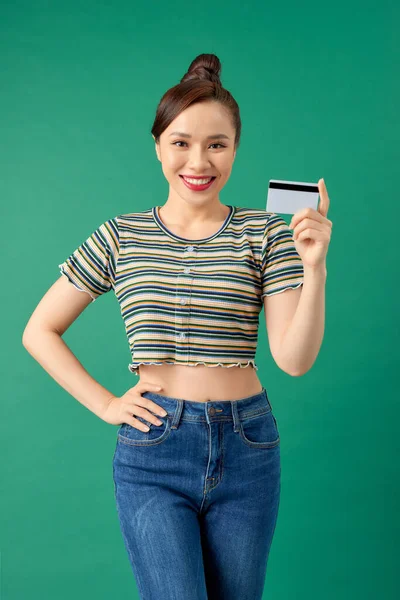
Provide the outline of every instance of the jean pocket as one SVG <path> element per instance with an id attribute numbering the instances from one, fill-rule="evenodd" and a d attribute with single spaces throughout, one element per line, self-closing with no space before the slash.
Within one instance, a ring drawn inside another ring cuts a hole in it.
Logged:
<path id="1" fill-rule="evenodd" d="M 167 415 L 166 417 L 156 416 L 162 421 L 162 425 L 156 425 L 147 421 L 141 417 L 135 415 L 135 418 L 151 428 L 149 431 L 142 431 L 128 424 L 124 423 L 121 426 L 118 431 L 118 440 L 122 443 L 127 445 L 144 446 L 150 446 L 162 443 L 168 438 L 171 432 L 171 423 Z"/>
<path id="2" fill-rule="evenodd" d="M 241 419 L 239 432 L 242 440 L 246 445 L 255 448 L 272 448 L 276 446 L 280 443 L 280 437 L 276 420 L 271 409 L 269 409 L 255 415 L 248 415 Z"/>

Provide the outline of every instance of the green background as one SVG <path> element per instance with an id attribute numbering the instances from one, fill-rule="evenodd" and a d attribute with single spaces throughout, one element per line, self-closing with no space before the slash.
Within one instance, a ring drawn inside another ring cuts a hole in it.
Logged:
<path id="1" fill-rule="evenodd" d="M 269 178 L 316 182 L 324 176 L 330 198 L 329 218 L 334 223 L 327 261 L 325 338 L 315 365 L 304 377 L 290 377 L 276 366 L 269 351 L 264 316 L 261 312 L 257 359 L 260 380 L 267 390 L 281 431 L 282 492 L 279 516 L 269 561 L 264 596 L 276 600 L 390 599 L 398 597 L 399 517 L 399 323 L 398 247 L 399 83 L 399 4 L 393 1 L 316 3 L 225 2 L 208 5 L 173 2 L 38 2 L 3 2 L 0 11 L 0 147 L 2 247 L 2 410 L 1 591 L 3 600 L 136 598 L 137 591 L 121 535 L 113 496 L 112 461 L 117 429 L 99 419 L 59 386 L 22 346 L 22 334 L 31 312 L 59 275 L 58 265 L 102 222 L 120 213 L 144 210 L 167 201 L 168 190 L 150 132 L 158 101 L 167 89 L 178 83 L 198 53 L 214 53 L 222 60 L 222 82 L 239 103 L 243 126 L 241 142 L 230 179 L 220 195 L 223 203 L 265 209 Z M 121 395 L 139 381 L 128 369 L 130 353 L 114 292 L 89 305 L 63 338 L 92 376 L 115 395 Z"/>

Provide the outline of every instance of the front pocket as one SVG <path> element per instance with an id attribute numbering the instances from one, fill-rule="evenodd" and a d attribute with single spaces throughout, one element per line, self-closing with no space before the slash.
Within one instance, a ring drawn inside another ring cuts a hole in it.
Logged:
<path id="1" fill-rule="evenodd" d="M 268 410 L 258 415 L 246 417 L 241 420 L 239 432 L 241 438 L 244 443 L 251 447 L 258 448 L 271 448 L 277 446 L 280 442 L 280 438 L 276 420 L 270 408 Z"/>
<path id="2" fill-rule="evenodd" d="M 156 425 L 138 416 L 134 417 L 151 428 L 149 431 L 142 431 L 128 424 L 123 423 L 118 431 L 118 440 L 122 443 L 127 445 L 146 446 L 156 445 L 165 441 L 171 433 L 171 424 L 168 416 L 164 417 L 158 416 L 161 421 L 163 421 L 162 425 Z"/>

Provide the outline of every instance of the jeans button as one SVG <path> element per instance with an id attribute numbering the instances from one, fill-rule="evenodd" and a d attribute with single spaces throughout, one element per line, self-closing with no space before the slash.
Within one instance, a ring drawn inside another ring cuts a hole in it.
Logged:
<path id="1" fill-rule="evenodd" d="M 210 407 L 208 410 L 208 411 L 210 415 L 214 415 L 216 411 L 217 410 L 213 407 Z"/>

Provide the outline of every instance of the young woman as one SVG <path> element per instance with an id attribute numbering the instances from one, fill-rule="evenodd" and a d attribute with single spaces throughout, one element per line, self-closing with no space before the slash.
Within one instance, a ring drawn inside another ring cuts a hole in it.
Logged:
<path id="1" fill-rule="evenodd" d="M 290 375 L 301 375 L 316 358 L 323 332 L 323 293 L 326 271 L 321 255 L 305 269 L 288 226 L 278 215 L 259 209 L 222 205 L 218 195 L 229 178 L 240 139 L 241 125 L 238 104 L 219 81 L 220 63 L 215 54 L 198 55 L 179 84 L 167 91 L 159 103 L 152 131 L 157 156 L 170 187 L 167 202 L 144 211 L 118 215 L 103 223 L 60 267 L 62 276 L 40 302 L 26 329 L 23 344 L 67 391 L 106 422 L 119 426 L 113 464 L 116 503 L 125 545 L 142 600 L 256 600 L 262 597 L 268 558 L 277 519 L 280 494 L 280 436 L 267 392 L 259 380 L 254 359 L 257 343 L 259 313 L 264 305 L 270 350 L 278 366 Z M 140 381 L 119 398 L 91 378 L 60 337 L 89 303 L 112 288 L 118 298 L 132 356 L 129 368 Z M 331 222 L 319 214 L 317 231 L 330 232 Z M 296 310 L 307 278 L 307 293 L 299 315 Z"/>

